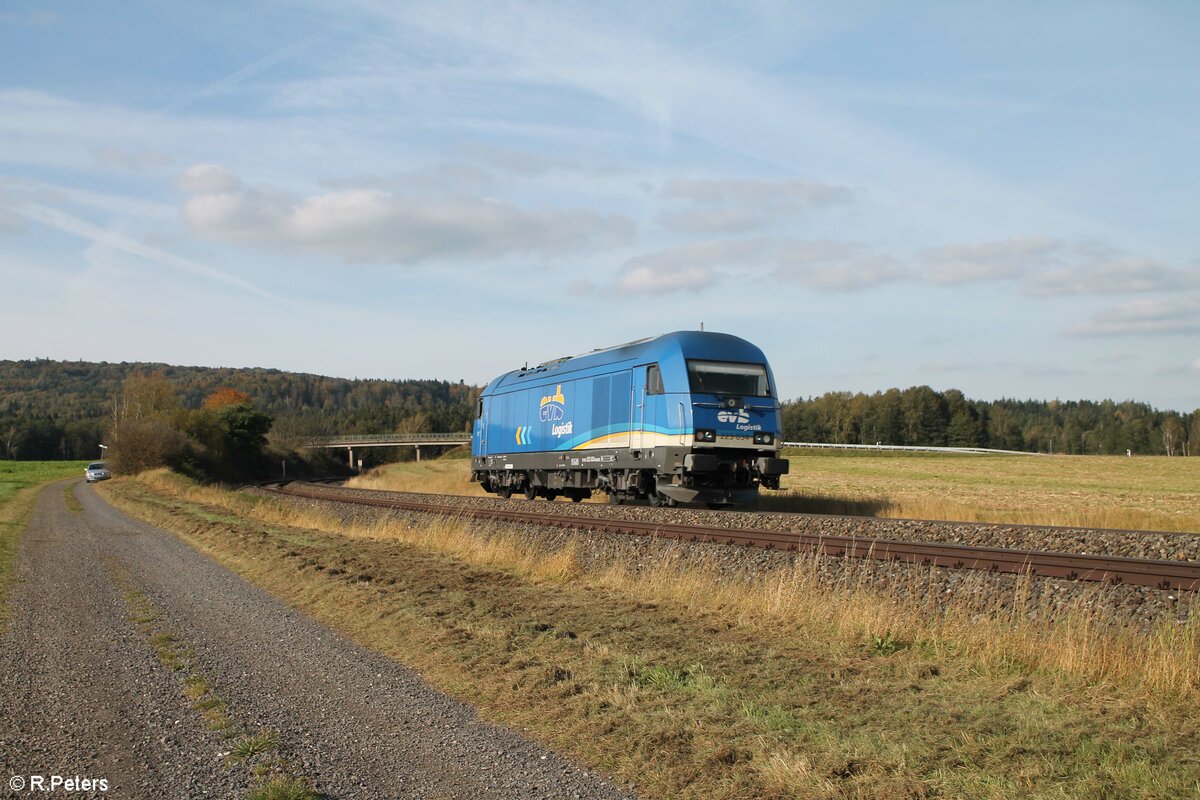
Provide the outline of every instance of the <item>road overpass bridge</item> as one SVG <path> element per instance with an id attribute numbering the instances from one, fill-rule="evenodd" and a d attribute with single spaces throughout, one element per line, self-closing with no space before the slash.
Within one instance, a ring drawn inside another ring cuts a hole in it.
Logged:
<path id="1" fill-rule="evenodd" d="M 350 468 L 356 468 L 353 450 L 375 447 L 398 447 L 411 446 L 415 448 L 417 461 L 421 461 L 421 447 L 436 447 L 445 448 L 471 444 L 471 434 L 467 432 L 457 433 L 399 433 L 348 435 L 328 437 L 316 437 L 306 441 L 304 447 L 315 449 L 328 449 L 347 448 Z"/>

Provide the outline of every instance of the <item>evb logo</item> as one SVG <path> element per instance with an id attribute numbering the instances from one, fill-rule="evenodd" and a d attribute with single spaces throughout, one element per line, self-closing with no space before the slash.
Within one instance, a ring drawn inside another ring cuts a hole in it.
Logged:
<path id="1" fill-rule="evenodd" d="M 737 423 L 742 424 L 749 423 L 750 419 L 749 415 L 743 411 L 728 411 L 722 410 L 717 413 L 718 421 L 726 423 Z"/>
<path id="2" fill-rule="evenodd" d="M 546 422 L 554 422 L 562 419 L 565 411 L 565 399 L 561 384 L 556 387 L 556 391 L 554 394 L 545 396 L 541 398 L 539 411 L 541 421 Z"/>

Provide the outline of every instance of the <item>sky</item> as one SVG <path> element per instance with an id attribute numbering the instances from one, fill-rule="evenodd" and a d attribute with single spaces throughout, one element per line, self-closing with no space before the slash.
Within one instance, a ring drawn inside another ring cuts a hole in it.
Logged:
<path id="1" fill-rule="evenodd" d="M 274 368 L 353 378 L 435 378 L 481 384 L 508 369 L 700 324 L 754 341 L 769 356 L 783 398 L 926 384 L 977 398 L 1131 399 L 1188 412 L 1200 402 L 1200 3 L 1096 3 L 506 3 L 258 3 L 0 2 L 0 357 Z"/>

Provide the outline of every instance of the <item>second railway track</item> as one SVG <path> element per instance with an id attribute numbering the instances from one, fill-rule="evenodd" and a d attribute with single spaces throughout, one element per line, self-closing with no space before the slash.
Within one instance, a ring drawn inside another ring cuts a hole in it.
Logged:
<path id="1" fill-rule="evenodd" d="M 370 494 L 310 483 L 290 482 L 263 488 L 290 496 L 406 511 L 450 515 L 466 518 L 645 536 L 826 555 L 855 557 L 958 569 L 969 569 L 1043 577 L 1151 587 L 1159 589 L 1193 591 L 1200 587 L 1200 563 L 1178 560 L 1132 558 L 1123 556 L 1069 553 L 939 542 L 927 542 L 802 532 L 683 524 L 658 521 L 550 513 L 504 508 L 489 508 L 447 504 L 432 496 L 430 501 Z"/>

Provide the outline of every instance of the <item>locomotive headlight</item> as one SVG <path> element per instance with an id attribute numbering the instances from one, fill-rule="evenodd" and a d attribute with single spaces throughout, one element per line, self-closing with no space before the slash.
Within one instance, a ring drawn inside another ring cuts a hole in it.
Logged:
<path id="1" fill-rule="evenodd" d="M 716 438 L 716 432 L 712 430 L 697 429 L 695 432 L 695 440 L 699 442 L 715 442 Z"/>
<path id="2" fill-rule="evenodd" d="M 764 432 L 762 433 L 756 433 L 753 438 L 754 443 L 757 444 L 770 445 L 773 441 L 773 434 L 768 432 Z"/>

